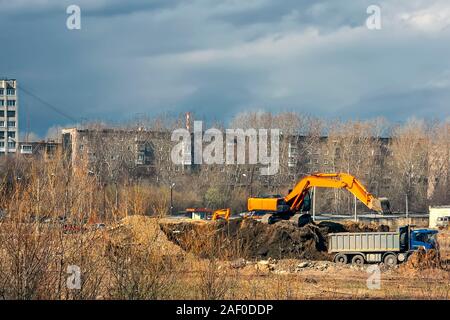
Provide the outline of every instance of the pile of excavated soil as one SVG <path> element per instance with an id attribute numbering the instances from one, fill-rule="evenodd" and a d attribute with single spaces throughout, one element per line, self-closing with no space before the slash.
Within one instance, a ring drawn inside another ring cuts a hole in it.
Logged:
<path id="1" fill-rule="evenodd" d="M 270 258 L 281 259 L 292 258 L 314 260 L 328 260 L 332 257 L 327 253 L 327 234 L 334 232 L 382 231 L 386 230 L 386 226 L 368 226 L 360 224 L 350 223 L 321 222 L 317 224 L 309 224 L 303 227 L 298 227 L 287 221 L 281 221 L 271 225 L 265 224 L 252 219 L 221 221 L 200 224 L 188 222 L 172 223 L 160 223 L 161 228 L 170 240 L 185 250 L 193 253 L 203 258 L 214 257 L 224 259 L 244 258 L 249 259 L 265 259 Z"/>
<path id="2" fill-rule="evenodd" d="M 182 249 L 171 241 L 168 240 L 166 234 L 162 232 L 157 218 L 139 215 L 133 215 L 122 219 L 120 223 L 108 229 L 107 236 L 109 242 L 111 246 L 123 247 L 130 246 L 136 246 L 157 248 L 160 253 L 167 255 L 174 255 L 183 253 Z"/>
<path id="3" fill-rule="evenodd" d="M 402 266 L 402 270 L 415 270 L 434 269 L 441 268 L 441 260 L 438 251 L 434 250 L 429 250 L 425 251 L 424 249 L 419 249 L 411 254 L 406 262 Z"/>
<path id="4" fill-rule="evenodd" d="M 406 272 L 411 272 L 420 271 L 428 269 L 440 269 L 446 271 L 450 271 L 450 233 L 446 231 L 439 231 L 437 236 L 439 247 L 439 251 L 434 250 L 430 250 L 426 251 L 424 249 L 420 249 L 412 253 L 409 257 L 406 263 L 402 264 L 401 269 Z"/>
<path id="5" fill-rule="evenodd" d="M 440 230 L 437 236 L 437 238 L 440 248 L 440 254 L 442 259 L 447 262 L 450 261 L 450 232 L 446 230 Z"/>
<path id="6" fill-rule="evenodd" d="M 350 232 L 389 232 L 389 227 L 385 225 L 381 225 L 373 223 L 369 224 L 365 224 L 351 221 L 344 221 L 343 223 L 339 223 L 330 221 L 321 221 L 318 225 L 322 231 L 327 234 L 329 233 Z"/>

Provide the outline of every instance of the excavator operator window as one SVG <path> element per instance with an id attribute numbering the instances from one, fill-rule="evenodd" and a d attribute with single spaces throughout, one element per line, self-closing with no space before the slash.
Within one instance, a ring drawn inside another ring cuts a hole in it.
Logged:
<path id="1" fill-rule="evenodd" d="M 304 212 L 309 212 L 311 209 L 311 197 L 309 192 L 307 192 L 304 198 L 301 211 Z"/>

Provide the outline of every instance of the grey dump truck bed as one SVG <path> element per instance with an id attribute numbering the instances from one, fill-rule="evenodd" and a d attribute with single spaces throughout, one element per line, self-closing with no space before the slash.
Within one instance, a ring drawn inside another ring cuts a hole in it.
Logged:
<path id="1" fill-rule="evenodd" d="M 346 252 L 396 252 L 400 251 L 400 232 L 363 232 L 361 233 L 335 233 L 329 234 L 328 253 Z"/>

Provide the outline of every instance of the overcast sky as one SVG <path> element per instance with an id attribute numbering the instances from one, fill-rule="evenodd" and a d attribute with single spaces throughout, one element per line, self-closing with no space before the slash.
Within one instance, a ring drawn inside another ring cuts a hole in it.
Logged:
<path id="1" fill-rule="evenodd" d="M 133 118 L 137 114 L 179 113 L 192 110 L 199 118 L 228 120 L 232 115 L 245 110 L 296 111 L 327 118 L 367 118 L 383 116 L 393 121 L 403 121 L 410 117 L 445 118 L 450 117 L 450 4 L 448 0 L 324 1 L 289 0 L 148 0 L 77 0 L 0 0 L 0 76 L 18 79 L 20 85 L 77 119 L 101 119 L 116 121 Z M 23 132 L 28 117 L 31 131 L 43 137 L 50 126 L 71 124 L 71 120 L 64 118 L 20 90 L 21 128 Z M 381 6 L 382 30 L 370 30 L 366 27 L 367 7 L 372 4 Z M 81 7 L 81 30 L 68 30 L 66 7 L 73 3 Z"/>

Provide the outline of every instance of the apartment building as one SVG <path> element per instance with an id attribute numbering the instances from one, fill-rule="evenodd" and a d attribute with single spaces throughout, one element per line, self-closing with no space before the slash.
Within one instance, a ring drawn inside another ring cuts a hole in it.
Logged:
<path id="1" fill-rule="evenodd" d="M 23 157 L 41 158 L 45 160 L 54 158 L 56 156 L 61 152 L 62 148 L 62 144 L 59 142 L 50 140 L 46 141 L 23 142 L 19 142 L 17 154 Z"/>
<path id="2" fill-rule="evenodd" d="M 266 176 L 259 174 L 260 164 L 228 165 L 184 164 L 179 166 L 171 161 L 171 151 L 176 142 L 171 141 L 171 131 L 154 131 L 142 129 L 115 129 L 111 128 L 83 129 L 72 128 L 62 130 L 62 149 L 73 168 L 82 168 L 86 172 L 96 174 L 103 173 L 114 178 L 124 172 L 129 176 L 135 178 L 145 178 L 155 182 L 166 181 L 184 176 L 189 178 L 190 174 L 198 175 L 208 181 L 208 177 L 214 177 L 219 183 L 265 190 L 264 192 L 285 192 L 305 175 L 316 172 L 348 172 L 356 176 L 373 194 L 389 197 L 397 210 L 403 210 L 405 195 L 397 192 L 399 173 L 395 166 L 389 138 L 345 139 L 345 137 L 311 137 L 299 135 L 284 135 L 280 136 L 279 169 L 278 174 Z M 339 212 L 348 210 L 342 198 L 353 206 L 353 198 L 347 197 L 345 192 L 338 192 L 334 190 L 322 190 L 320 204 L 329 209 L 332 203 L 342 203 Z M 430 187 L 430 179 L 425 179 L 433 167 L 426 163 L 427 169 L 415 187 L 421 195 Z M 441 199 L 447 199 L 446 180 L 442 176 L 442 165 L 434 170 L 440 173 L 440 183 L 435 183 L 442 194 Z M 193 160 L 193 139 L 191 145 L 191 157 Z M 441 159 L 448 159 L 448 155 Z"/>
<path id="3" fill-rule="evenodd" d="M 19 131 L 18 103 L 17 86 L 17 81 L 14 79 L 1 79 L 0 82 L 0 155 L 15 154 L 18 147 Z"/>
<path id="4" fill-rule="evenodd" d="M 164 132 L 151 131 L 140 129 L 132 130 L 109 128 L 92 128 L 88 129 L 68 128 L 62 130 L 62 149 L 69 162 L 73 168 L 79 168 L 87 165 L 91 171 L 96 172 L 107 171 L 118 173 L 123 170 L 135 176 L 147 176 L 155 174 L 155 167 L 157 167 L 162 171 L 170 172 L 173 168 L 170 161 L 170 133 Z"/>

